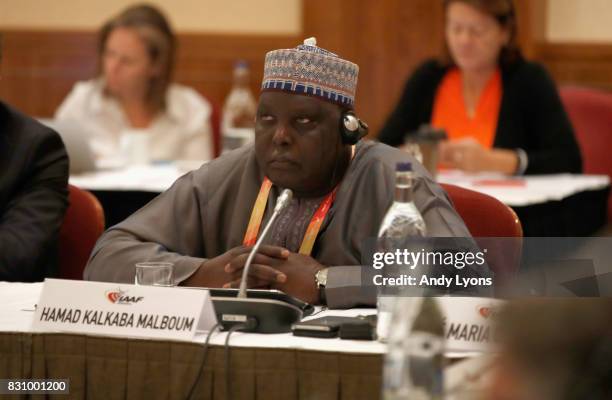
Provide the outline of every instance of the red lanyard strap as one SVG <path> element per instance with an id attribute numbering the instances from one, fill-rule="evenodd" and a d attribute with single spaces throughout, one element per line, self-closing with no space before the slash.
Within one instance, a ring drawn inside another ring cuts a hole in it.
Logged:
<path id="1" fill-rule="evenodd" d="M 243 242 L 244 246 L 253 246 L 256 242 L 260 228 L 272 183 L 267 177 L 265 177 L 254 205 Z M 309 224 L 299 250 L 299 254 L 310 255 L 322 224 L 335 198 L 337 187 L 326 196 L 320 204 L 313 216 Z"/>

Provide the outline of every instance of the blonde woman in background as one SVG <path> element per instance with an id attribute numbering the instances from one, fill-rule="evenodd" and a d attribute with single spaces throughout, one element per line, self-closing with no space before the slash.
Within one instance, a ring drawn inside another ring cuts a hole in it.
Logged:
<path id="1" fill-rule="evenodd" d="M 128 8 L 105 24 L 100 31 L 99 48 L 99 77 L 85 82 L 78 82 L 56 112 L 56 120 L 72 120 L 90 131 L 93 149 L 98 159 L 115 158 L 121 154 L 122 137 L 135 132 L 146 138 L 148 158 L 153 161 L 182 159 L 204 161 L 213 158 L 213 148 L 210 119 L 211 105 L 193 89 L 171 82 L 175 51 L 175 38 L 169 23 L 160 11 L 150 5 L 137 5 Z"/>

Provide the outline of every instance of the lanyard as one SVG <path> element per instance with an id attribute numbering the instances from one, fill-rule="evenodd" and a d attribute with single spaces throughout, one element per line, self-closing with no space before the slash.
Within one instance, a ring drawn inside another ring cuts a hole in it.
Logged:
<path id="1" fill-rule="evenodd" d="M 245 236 L 243 242 L 244 246 L 253 246 L 256 242 L 271 187 L 273 183 L 266 177 L 265 177 L 254 205 Z M 309 224 L 299 250 L 299 254 L 310 255 L 321 226 L 335 198 L 337 187 L 328 194 L 321 203 L 314 214 Z"/>

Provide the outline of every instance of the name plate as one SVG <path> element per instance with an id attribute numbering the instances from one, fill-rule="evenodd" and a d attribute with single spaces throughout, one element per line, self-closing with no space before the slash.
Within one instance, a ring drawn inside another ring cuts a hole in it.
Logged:
<path id="1" fill-rule="evenodd" d="M 445 318 L 446 351 L 455 352 L 490 352 L 495 350 L 496 339 L 497 335 L 495 331 L 495 319 L 505 302 L 498 299 L 473 297 L 438 297 L 438 303 Z"/>
<path id="2" fill-rule="evenodd" d="M 114 336 L 190 341 L 194 338 L 196 331 L 206 331 L 216 324 L 216 317 L 208 290 L 194 290 L 172 287 L 140 286 L 125 284 L 68 280 L 45 279 L 32 324 L 32 332 L 65 332 Z"/>

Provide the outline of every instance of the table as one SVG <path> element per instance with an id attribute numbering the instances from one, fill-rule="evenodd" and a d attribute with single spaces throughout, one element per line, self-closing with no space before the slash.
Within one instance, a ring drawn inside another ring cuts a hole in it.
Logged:
<path id="1" fill-rule="evenodd" d="M 212 335 L 204 367 L 200 373 L 203 356 L 204 331 L 189 342 L 136 339 L 60 333 L 32 333 L 30 326 L 35 306 L 39 298 L 44 283 L 14 283 L 0 282 L 0 378 L 70 379 L 70 398 L 164 398 L 179 399 L 186 398 L 191 386 L 195 388 L 192 398 L 225 399 L 226 369 L 224 342 L 227 334 L 223 332 Z M 267 335 L 235 332 L 230 341 L 230 382 L 234 399 L 376 399 L 380 397 L 385 345 L 377 342 L 296 337 L 289 334 Z M 456 341 L 457 349 L 450 344 L 445 355 L 450 361 L 444 372 L 444 382 L 448 400 L 466 399 L 465 395 L 479 393 L 485 388 L 495 355 L 472 347 L 460 349 L 464 346 Z M 316 318 L 325 314 L 351 316 L 372 314 L 374 309 L 361 309 L 324 311 L 306 318 Z M 473 301 L 469 301 L 469 310 L 473 309 Z"/>
<path id="2" fill-rule="evenodd" d="M 508 177 L 503 175 L 490 173 L 468 174 L 458 171 L 444 171 L 437 175 L 437 182 L 452 184 L 489 195 L 498 199 L 510 207 L 522 207 L 551 202 L 560 201 L 582 192 L 604 190 L 610 186 L 609 176 L 599 175 L 558 174 L 546 175 L 537 175 L 514 177 Z"/>
<path id="3" fill-rule="evenodd" d="M 437 176 L 438 182 L 451 184 L 481 192 L 496 198 L 512 208 L 517 214 L 523 226 L 524 237 L 578 237 L 591 235 L 605 224 L 607 217 L 607 206 L 611 180 L 605 175 L 583 175 L 569 174 L 537 175 L 517 177 L 507 177 L 502 175 L 489 173 L 477 174 L 467 174 L 457 171 L 444 171 Z"/>
<path id="4" fill-rule="evenodd" d="M 99 200 L 105 212 L 105 219 L 107 228 L 120 222 L 132 214 L 171 186 L 175 180 L 190 170 L 199 167 L 191 163 L 178 162 L 141 166 L 135 166 L 117 169 L 104 169 L 94 172 L 70 176 L 69 183 L 92 192 Z"/>
<path id="5" fill-rule="evenodd" d="M 223 332 L 213 334 L 203 370 L 198 374 L 202 362 L 205 333 L 198 334 L 192 342 L 134 339 L 60 333 L 32 333 L 30 327 L 34 309 L 42 289 L 42 283 L 14 283 L 0 282 L 0 378 L 26 379 L 31 378 L 70 379 L 70 394 L 64 398 L 184 399 L 195 382 L 194 399 L 225 399 L 226 367 L 224 342 L 227 334 Z M 230 382 L 234 399 L 347 399 L 376 399 L 380 397 L 384 355 L 387 347 L 379 342 L 295 337 L 290 334 L 269 335 L 235 332 L 230 340 Z M 452 394 L 447 399 L 452 400 L 464 390 L 479 390 L 473 383 L 473 374 L 482 375 L 483 368 L 489 369 L 491 357 L 481 353 L 453 352 L 445 355 L 455 360 L 467 358 L 462 361 L 455 361 L 445 369 L 445 387 Z M 373 309 L 333 310 L 334 315 L 354 316 L 373 313 Z M 323 311 L 312 319 L 333 311 Z"/>
<path id="6" fill-rule="evenodd" d="M 180 163 L 161 163 L 149 165 L 136 166 L 132 166 L 121 168 L 112 168 L 70 176 L 70 183 L 85 189 L 95 191 L 136 191 L 156 193 L 160 193 L 169 188 L 176 179 L 193 169 L 199 168 L 197 164 L 186 164 Z"/>
<path id="7" fill-rule="evenodd" d="M 70 378 L 70 398 L 86 398 L 184 399 L 196 378 L 203 351 L 204 334 L 199 335 L 194 343 L 102 337 L 55 333 L 35 334 L 28 332 L 32 314 L 32 310 L 42 288 L 42 283 L 22 284 L 0 283 L 0 378 Z M 236 333 L 231 336 L 231 372 L 230 381 L 235 399 L 373 399 L 380 397 L 382 370 L 382 362 L 385 346 L 377 342 L 354 341 L 295 337 L 289 334 L 271 335 Z M 204 399 L 224 399 L 225 388 L 224 333 L 213 334 L 203 373 L 197 379 L 198 383 L 193 398 Z M 356 315 L 367 310 L 347 310 L 348 314 Z"/>
<path id="8" fill-rule="evenodd" d="M 513 208 L 522 222 L 525 236 L 587 236 L 592 234 L 606 222 L 606 206 L 610 188 L 610 178 L 604 175 L 580 175 L 564 174 L 515 177 L 506 177 L 502 175 L 489 173 L 472 175 L 456 171 L 446 171 L 439 174 L 437 178 L 439 182 L 452 184 L 491 195 Z M 178 162 L 146 166 L 138 166 L 121 169 L 111 169 L 70 177 L 70 183 L 93 192 L 101 202 L 106 214 L 107 226 L 111 226 L 121 221 L 143 206 L 172 185 L 181 175 L 199 166 L 193 163 Z"/>

